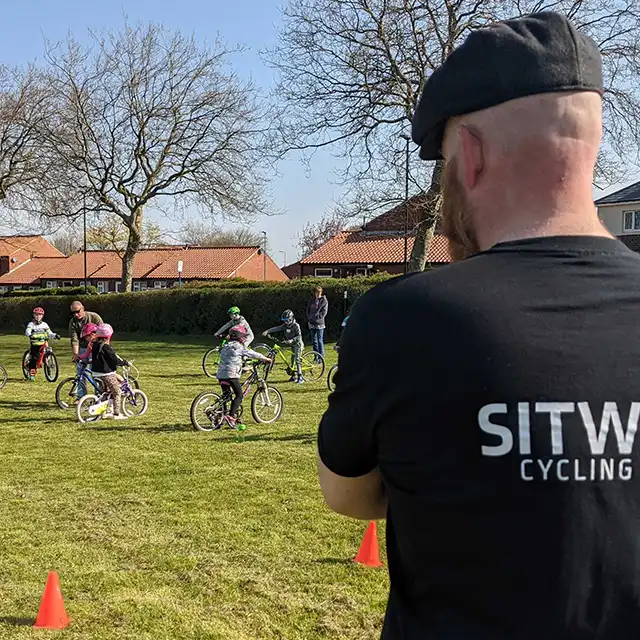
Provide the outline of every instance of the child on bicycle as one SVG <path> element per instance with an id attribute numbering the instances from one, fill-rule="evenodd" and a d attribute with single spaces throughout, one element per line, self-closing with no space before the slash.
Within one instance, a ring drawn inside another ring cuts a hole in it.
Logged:
<path id="1" fill-rule="evenodd" d="M 246 335 L 243 343 L 245 347 L 249 347 L 254 339 L 254 335 L 248 322 L 240 313 L 240 309 L 236 306 L 232 306 L 227 312 L 230 318 L 229 322 L 222 326 L 219 330 L 214 333 L 215 337 L 222 337 L 230 328 L 240 326 L 244 328 Z"/>
<path id="2" fill-rule="evenodd" d="M 121 380 L 117 373 L 117 366 L 129 366 L 129 362 L 118 356 L 109 342 L 114 332 L 110 324 L 94 325 L 87 324 L 82 329 L 81 337 L 87 337 L 91 346 L 92 368 L 92 375 L 102 382 L 104 392 L 111 394 L 113 409 L 113 415 L 108 414 L 104 417 L 112 417 L 116 420 L 125 420 L 126 416 L 121 414 L 122 397 Z"/>
<path id="3" fill-rule="evenodd" d="M 223 390 L 230 388 L 234 395 L 229 414 L 232 425 L 239 430 L 244 430 L 244 425 L 236 420 L 236 415 L 242 403 L 243 397 L 243 391 L 240 379 L 243 369 L 243 358 L 251 358 L 270 364 L 270 359 L 255 351 L 248 349 L 245 345 L 247 334 L 246 329 L 240 325 L 229 327 L 229 341 L 220 351 L 220 360 L 216 376 Z"/>
<path id="4" fill-rule="evenodd" d="M 33 317 L 33 321 L 29 322 L 26 329 L 25 334 L 30 340 L 30 350 L 29 371 L 28 380 L 31 381 L 35 380 L 37 365 L 43 346 L 48 339 L 60 339 L 59 335 L 52 332 L 48 324 L 43 320 L 46 311 L 41 307 L 35 307 L 32 313 Z"/>
<path id="5" fill-rule="evenodd" d="M 282 324 L 271 328 L 262 333 L 263 337 L 275 333 L 282 332 L 283 336 L 282 343 L 292 346 L 291 369 L 293 370 L 295 366 L 297 373 L 292 375 L 289 381 L 299 384 L 303 384 L 304 380 L 302 373 L 302 352 L 304 348 L 304 344 L 302 336 L 301 328 L 292 311 L 288 309 L 282 313 L 281 318 Z"/>

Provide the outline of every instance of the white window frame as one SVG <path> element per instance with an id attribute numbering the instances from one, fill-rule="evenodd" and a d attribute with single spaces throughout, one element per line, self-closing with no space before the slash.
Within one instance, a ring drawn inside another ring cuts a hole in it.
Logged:
<path id="1" fill-rule="evenodd" d="M 147 286 L 147 282 L 138 280 L 133 282 L 133 291 L 136 292 L 147 291 L 148 287 Z"/>
<path id="2" fill-rule="evenodd" d="M 367 276 L 368 274 L 368 269 L 365 267 L 357 267 L 355 271 L 356 276 Z"/>
<path id="3" fill-rule="evenodd" d="M 39 289 L 40 287 L 37 285 L 31 285 L 27 288 L 31 291 L 35 291 Z"/>
<path id="4" fill-rule="evenodd" d="M 46 280 L 45 283 L 45 288 L 57 288 L 57 280 Z"/>
<path id="5" fill-rule="evenodd" d="M 314 271 L 314 276 L 318 278 L 332 278 L 333 276 L 333 268 L 315 268 Z M 321 272 L 325 272 L 326 273 L 321 273 Z"/>
<path id="6" fill-rule="evenodd" d="M 0 293 L 6 293 L 8 291 L 8 287 L 6 286 L 0 285 Z"/>
<path id="7" fill-rule="evenodd" d="M 166 289 L 167 287 L 167 282 L 165 281 L 154 280 L 154 289 Z"/>
<path id="8" fill-rule="evenodd" d="M 109 289 L 107 281 L 97 281 L 96 286 L 97 286 L 97 290 L 99 294 L 103 294 L 108 293 Z"/>
<path id="9" fill-rule="evenodd" d="M 115 291 L 116 293 L 120 293 L 122 284 L 120 280 L 117 280 L 115 283 Z"/>
<path id="10" fill-rule="evenodd" d="M 12 290 L 23 290 L 24 287 L 21 285 L 14 285 L 12 288 Z"/>
<path id="11" fill-rule="evenodd" d="M 140 290 L 140 281 L 134 281 L 132 284 L 132 288 L 133 292 L 139 292 Z"/>
<path id="12" fill-rule="evenodd" d="M 622 214 L 623 231 L 627 233 L 631 233 L 640 232 L 640 210 L 624 210 Z"/>

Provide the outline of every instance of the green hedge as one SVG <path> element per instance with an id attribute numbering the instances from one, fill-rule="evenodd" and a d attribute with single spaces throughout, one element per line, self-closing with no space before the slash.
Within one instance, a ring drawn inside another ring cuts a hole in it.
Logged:
<path id="1" fill-rule="evenodd" d="M 79 287 L 55 288 L 48 288 L 33 290 L 26 290 L 22 289 L 18 290 L 12 290 L 4 294 L 4 297 L 40 297 L 44 296 L 48 297 L 55 296 L 67 296 L 74 295 L 76 296 L 85 295 L 85 288 L 78 286 Z M 98 293 L 96 286 L 89 286 L 86 293 L 94 295 Z"/>
<path id="2" fill-rule="evenodd" d="M 135 293 L 83 296 L 73 295 L 61 296 L 19 297 L 0 300 L 0 326 L 5 330 L 21 330 L 30 319 L 33 306 L 42 305 L 46 312 L 46 320 L 51 326 L 63 331 L 70 318 L 69 306 L 74 299 L 79 298 L 88 310 L 97 312 L 118 331 L 163 334 L 210 334 L 227 321 L 226 310 L 233 305 L 238 305 L 256 333 L 279 323 L 281 312 L 287 308 L 292 309 L 306 333 L 306 306 L 313 294 L 313 289 L 317 282 L 323 287 L 329 301 L 329 313 L 327 319 L 327 337 L 332 340 L 338 336 L 344 315 L 344 292 L 347 292 L 347 310 L 356 299 L 374 285 L 391 277 L 377 276 L 342 279 L 309 279 L 244 286 L 234 283 L 227 287 L 217 284 L 212 286 L 186 287 Z"/>

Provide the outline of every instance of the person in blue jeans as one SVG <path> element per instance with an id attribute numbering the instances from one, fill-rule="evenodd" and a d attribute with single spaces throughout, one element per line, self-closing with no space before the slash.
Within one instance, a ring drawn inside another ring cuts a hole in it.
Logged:
<path id="1" fill-rule="evenodd" d="M 326 297 L 323 293 L 322 287 L 317 286 L 314 291 L 314 297 L 308 303 L 306 312 L 308 325 L 311 337 L 312 345 L 313 350 L 324 356 L 324 342 L 325 320 L 328 310 L 328 301 Z"/>

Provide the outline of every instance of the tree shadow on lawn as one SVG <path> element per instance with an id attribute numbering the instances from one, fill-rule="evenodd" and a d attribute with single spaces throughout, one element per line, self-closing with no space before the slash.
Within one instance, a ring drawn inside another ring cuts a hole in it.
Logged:
<path id="1" fill-rule="evenodd" d="M 316 433 L 300 434 L 277 435 L 273 432 L 259 434 L 248 434 L 244 436 L 244 442 L 260 441 L 273 442 L 290 442 L 299 441 L 303 444 L 314 444 L 316 440 Z M 217 442 L 224 443 L 237 443 L 237 432 L 227 432 L 224 437 L 213 437 Z"/>
<path id="2" fill-rule="evenodd" d="M 181 432 L 194 431 L 190 426 L 184 423 L 176 424 L 170 424 L 154 426 L 136 426 L 135 424 L 119 425 L 111 425 L 110 421 L 104 421 L 104 425 L 102 422 L 92 423 L 89 425 L 83 425 L 84 429 L 88 426 L 94 426 L 96 432 L 119 432 L 132 431 L 154 433 Z M 129 420 L 136 420 L 133 418 Z"/>
<path id="3" fill-rule="evenodd" d="M 35 622 L 35 618 L 23 618 L 11 616 L 4 617 L 0 617 L 0 624 L 7 624 L 15 626 L 32 626 Z"/>

